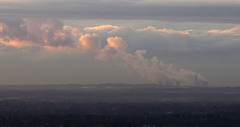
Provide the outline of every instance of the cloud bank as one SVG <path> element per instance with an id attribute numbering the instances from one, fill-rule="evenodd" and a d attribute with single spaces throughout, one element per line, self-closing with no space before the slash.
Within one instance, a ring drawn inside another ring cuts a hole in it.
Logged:
<path id="1" fill-rule="evenodd" d="M 16 20 L 10 21 L 6 20 L 0 22 L 0 43 L 8 47 L 25 48 L 37 48 L 49 50 L 51 51 L 54 50 L 65 52 L 76 52 L 80 55 L 89 53 L 94 55 L 97 60 L 104 61 L 111 61 L 115 63 L 121 67 L 137 73 L 141 76 L 147 79 L 153 83 L 159 83 L 165 85 L 193 85 L 195 75 L 199 76 L 199 82 L 205 82 L 206 80 L 204 77 L 197 73 L 184 69 L 179 69 L 175 67 L 171 64 L 166 64 L 158 59 L 156 56 L 149 58 L 145 57 L 146 50 L 137 50 L 133 53 L 127 51 L 128 47 L 128 43 L 124 41 L 122 37 L 114 36 L 110 36 L 106 38 L 107 43 L 105 46 L 101 47 L 101 37 L 97 34 L 88 32 L 95 31 L 104 31 L 104 33 L 112 33 L 116 32 L 121 29 L 121 27 L 109 25 L 81 28 L 64 26 L 59 20 L 51 20 L 53 19 L 41 20 L 26 19 L 24 20 Z M 189 34 L 189 30 L 187 31 L 175 31 L 171 29 L 157 29 L 153 27 L 148 27 L 145 29 L 136 29 L 135 33 L 148 31 L 157 32 L 168 34 L 176 34 L 185 36 Z"/>
<path id="2" fill-rule="evenodd" d="M 0 33 L 1 43 L 12 46 L 16 47 L 37 46 L 46 46 L 55 47 L 68 46 L 72 44 L 74 42 L 72 38 L 71 33 L 67 30 L 63 28 L 63 23 L 57 20 L 49 20 L 51 19 L 41 21 L 37 20 L 25 20 L 27 21 L 21 20 L 17 20 L 13 19 L 15 20 L 6 21 L 2 21 L 0 24 Z"/>
<path id="3" fill-rule="evenodd" d="M 217 81 L 215 85 L 235 84 L 239 82 L 237 75 L 240 71 L 239 65 L 240 47 L 240 43 L 239 26 L 228 28 L 215 29 L 210 28 L 205 30 L 191 29 L 176 30 L 171 28 L 165 28 L 154 26 L 147 26 L 143 28 L 135 28 L 131 26 L 112 25 L 108 24 L 96 26 L 76 27 L 78 25 L 65 25 L 59 20 L 48 19 L 44 20 L 24 19 L 6 19 L 0 21 L 0 51 L 1 67 L 3 71 L 6 68 L 13 68 L 17 66 L 28 65 L 24 59 L 28 59 L 31 61 L 38 61 L 37 67 L 41 67 L 40 63 L 44 63 L 43 66 L 50 66 L 42 74 L 43 78 L 38 79 L 39 81 L 49 79 L 43 76 L 49 75 L 47 70 L 62 65 L 55 70 L 60 75 L 58 81 L 63 78 L 67 82 L 71 82 L 65 78 L 75 77 L 75 82 L 78 81 L 77 75 L 82 78 L 87 75 L 93 79 L 104 77 L 104 80 L 95 80 L 99 83 L 110 81 L 104 73 L 113 71 L 115 74 L 119 72 L 124 73 L 124 71 L 130 75 L 139 75 L 132 79 L 125 80 L 126 82 L 136 80 L 141 82 L 145 79 L 153 83 L 179 85 L 193 85 L 195 75 L 199 77 L 199 82 L 205 82 L 207 78 L 210 83 Z M 47 61 L 37 60 L 49 56 L 50 58 L 52 54 L 60 55 L 54 58 L 62 62 L 45 63 Z M 12 73 L 8 70 L 0 75 L 12 81 L 11 76 L 17 72 Z M 16 57 L 9 61 L 10 58 L 4 57 L 15 53 Z M 34 67 L 27 71 L 33 75 L 35 65 L 29 65 Z M 90 76 L 88 65 L 95 64 L 91 68 L 93 69 Z M 84 73 L 77 69 L 78 65 L 81 68 L 87 68 Z M 107 66 L 104 70 L 100 68 L 101 63 Z M 35 55 L 40 51 L 43 55 Z M 122 78 L 118 75 L 115 80 Z M 23 67 L 22 71 L 29 67 Z M 99 68 L 102 72 L 96 72 Z M 60 70 L 67 71 L 59 73 Z M 122 69 L 116 69 L 117 66 Z M 52 78 L 46 81 L 52 81 Z M 86 61 L 81 57 L 85 57 Z M 19 59 L 23 59 L 21 63 Z M 18 50 L 20 54 L 16 53 Z M 36 79 L 33 77 L 30 79 Z M 26 81 L 30 80 L 26 78 Z"/>

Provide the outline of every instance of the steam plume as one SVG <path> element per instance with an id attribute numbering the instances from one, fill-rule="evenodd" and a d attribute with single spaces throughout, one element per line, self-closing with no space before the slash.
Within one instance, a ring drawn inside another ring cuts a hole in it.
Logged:
<path id="1" fill-rule="evenodd" d="M 172 64 L 166 64 L 161 61 L 156 57 L 150 58 L 145 58 L 146 50 L 137 50 L 134 55 L 126 51 L 128 44 L 120 37 L 111 37 L 107 38 L 107 44 L 102 49 L 99 35 L 95 34 L 85 33 L 84 35 L 85 30 L 111 30 L 119 27 L 111 25 L 87 28 L 83 29 L 75 27 L 70 30 L 65 27 L 60 21 L 56 20 L 46 19 L 48 20 L 40 20 L 38 21 L 29 19 L 27 20 L 19 20 L 14 22 L 4 21 L 0 21 L 0 41 L 3 45 L 17 47 L 19 48 L 24 47 L 31 47 L 36 46 L 50 49 L 55 48 L 63 49 L 62 47 L 70 48 L 72 50 L 80 51 L 80 53 L 92 53 L 96 55 L 96 59 L 104 61 L 113 61 L 120 66 L 136 72 L 143 77 L 145 77 L 150 81 L 154 83 L 167 84 L 175 84 L 190 85 L 194 84 L 194 78 L 196 74 L 200 81 L 205 81 L 204 77 L 194 72 L 183 69 L 179 69 L 175 68 Z M 141 30 L 151 30 L 169 33 L 189 34 L 188 31 L 176 31 L 164 29 L 158 30 L 152 27 L 150 27 Z"/>
<path id="2" fill-rule="evenodd" d="M 179 69 L 175 68 L 172 64 L 165 64 L 156 57 L 154 57 L 150 59 L 144 57 L 147 51 L 143 50 L 138 50 L 133 54 L 128 53 L 124 50 L 127 48 L 126 42 L 121 39 L 123 38 L 117 37 L 113 38 L 111 37 L 107 39 L 108 41 L 108 45 L 107 45 L 102 49 L 98 55 L 98 59 L 106 61 L 108 60 L 112 60 L 114 61 L 121 66 L 134 71 L 138 73 L 143 77 L 147 77 L 148 80 L 154 83 L 166 84 L 167 85 L 171 84 L 172 85 L 179 84 L 186 85 L 190 85 L 194 84 L 194 75 L 198 75 L 200 81 L 206 81 L 201 75 L 194 72 L 183 69 Z"/>

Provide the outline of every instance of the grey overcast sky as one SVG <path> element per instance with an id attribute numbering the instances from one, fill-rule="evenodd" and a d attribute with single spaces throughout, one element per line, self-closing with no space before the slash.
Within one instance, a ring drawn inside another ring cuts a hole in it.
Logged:
<path id="1" fill-rule="evenodd" d="M 158 83 L 168 85 L 175 85 L 190 86 L 195 84 L 195 76 L 198 75 L 198 84 L 206 84 L 207 81 L 211 86 L 239 86 L 240 60 L 240 0 L 137 0 L 66 0 L 0 0 L 0 84 L 57 84 L 80 83 L 88 84 L 109 83 Z"/>
<path id="2" fill-rule="evenodd" d="M 238 23 L 240 19 L 239 20 L 240 2 L 237 0 L 173 0 L 169 1 L 165 0 L 104 0 L 80 0 L 82 1 L 76 0 L 20 0 L 22 1 L 15 0 L 5 1 L 0 0 L 0 16 L 7 17 L 5 16 L 28 17 L 60 18 L 69 19 L 69 18 L 76 19 L 116 19 L 120 20 L 125 19 L 140 19 L 157 20 L 186 21 L 215 22 L 234 23 Z"/>

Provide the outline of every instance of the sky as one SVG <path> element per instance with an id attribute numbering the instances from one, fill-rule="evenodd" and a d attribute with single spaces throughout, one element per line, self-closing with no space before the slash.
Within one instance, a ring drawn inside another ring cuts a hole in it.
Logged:
<path id="1" fill-rule="evenodd" d="M 128 0 L 67 0 L 0 0 L 0 84 L 6 85 L 21 84 L 37 85 L 42 84 L 89 84 L 112 83 L 138 84 L 151 83 L 166 85 L 172 85 L 189 86 L 196 85 L 194 76 L 198 76 L 198 84 L 206 84 L 207 81 L 210 86 L 239 86 L 240 59 L 240 0 L 234 0 Z"/>

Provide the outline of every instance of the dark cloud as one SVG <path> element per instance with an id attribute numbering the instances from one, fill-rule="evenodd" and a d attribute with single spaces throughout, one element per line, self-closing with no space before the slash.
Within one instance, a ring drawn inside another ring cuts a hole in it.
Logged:
<path id="1" fill-rule="evenodd" d="M 138 2 L 125 2 L 117 1 L 113 2 L 105 1 L 78 1 L 73 0 L 69 1 L 54 1 L 32 2 L 18 3 L 20 4 L 10 2 L 6 3 L 1 2 L 0 9 L 0 16 L 29 17 L 40 17 L 70 19 L 137 19 L 158 20 L 181 21 L 211 22 L 239 23 L 240 19 L 240 7 L 238 4 L 234 5 L 224 4 L 219 5 L 217 4 L 204 4 L 196 5 L 185 4 L 187 5 L 169 4 L 164 5 L 157 3 L 159 4 L 138 4 Z"/>

